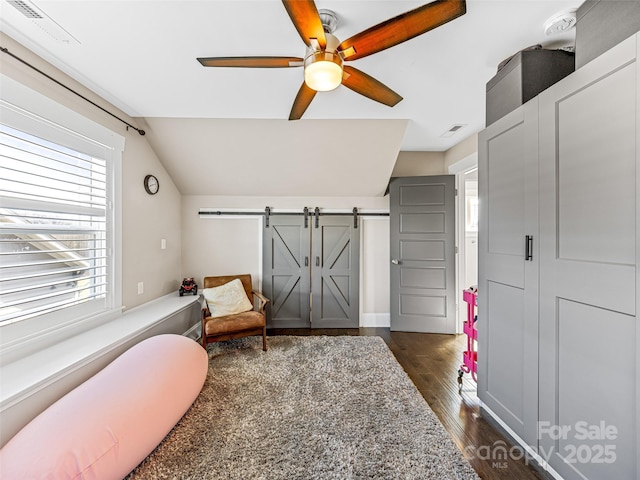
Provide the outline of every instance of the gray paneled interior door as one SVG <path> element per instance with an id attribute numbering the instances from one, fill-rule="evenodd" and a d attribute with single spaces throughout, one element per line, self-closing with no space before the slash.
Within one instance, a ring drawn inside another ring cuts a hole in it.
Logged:
<path id="1" fill-rule="evenodd" d="M 353 217 L 322 215 L 318 219 L 310 218 L 306 227 L 303 216 L 270 216 L 269 227 L 263 228 L 263 293 L 272 300 L 267 326 L 275 328 L 350 328 L 359 327 L 359 229 L 354 227 Z"/>
<path id="2" fill-rule="evenodd" d="M 455 296 L 455 175 L 412 177 L 393 178 L 390 184 L 390 206 L 391 300 L 391 330 L 436 333 L 456 333 Z"/>

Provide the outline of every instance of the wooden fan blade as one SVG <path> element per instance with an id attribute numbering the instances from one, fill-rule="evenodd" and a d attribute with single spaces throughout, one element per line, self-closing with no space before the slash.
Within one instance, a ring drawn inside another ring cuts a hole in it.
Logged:
<path id="1" fill-rule="evenodd" d="M 321 49 L 326 48 L 326 39 L 323 26 L 316 6 L 313 0 L 282 0 L 283 4 L 302 39 L 307 46 L 311 47 L 310 38 L 316 38 Z"/>
<path id="2" fill-rule="evenodd" d="M 369 75 L 353 67 L 344 65 L 344 74 L 342 84 L 348 88 L 366 97 L 383 104 L 393 107 L 403 99 L 402 97 L 388 87 Z"/>
<path id="3" fill-rule="evenodd" d="M 302 85 L 294 101 L 289 118 L 289 120 L 296 120 L 300 119 L 308 107 L 315 96 L 317 92 L 306 85 L 307 84 L 303 81 Z"/>
<path id="4" fill-rule="evenodd" d="M 437 0 L 400 15 L 372 27 L 344 41 L 339 45 L 338 50 L 342 52 L 347 60 L 353 60 L 373 54 L 399 44 L 444 24 L 466 13 L 466 0 Z"/>
<path id="5" fill-rule="evenodd" d="M 302 58 L 294 57 L 209 57 L 207 58 L 196 58 L 202 65 L 208 67 L 231 67 L 254 68 L 282 68 L 302 66 L 304 61 Z"/>
<path id="6" fill-rule="evenodd" d="M 205 67 L 230 67 L 253 68 L 274 68 L 301 67 L 304 63 L 304 59 L 296 57 L 209 57 L 207 58 L 198 58 L 198 61 Z"/>

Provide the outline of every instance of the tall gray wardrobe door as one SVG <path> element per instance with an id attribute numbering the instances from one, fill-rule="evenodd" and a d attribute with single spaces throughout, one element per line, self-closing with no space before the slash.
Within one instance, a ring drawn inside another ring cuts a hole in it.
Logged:
<path id="1" fill-rule="evenodd" d="M 317 229 L 314 225 L 312 232 L 312 264 L 311 268 L 312 276 L 311 280 L 312 302 L 312 328 L 357 328 L 359 324 L 359 284 L 360 228 L 354 228 L 353 216 L 320 216 Z"/>
<path id="2" fill-rule="evenodd" d="M 536 98 L 492 124 L 479 135 L 478 168 L 480 211 L 478 243 L 479 252 L 478 319 L 478 394 L 483 403 L 526 443 L 535 448 L 537 444 L 538 330 L 538 218 L 537 214 L 538 196 L 538 145 L 537 99 Z"/>
<path id="3" fill-rule="evenodd" d="M 639 46 L 637 37 L 631 37 L 540 95 L 540 213 L 541 221 L 540 334 L 540 447 L 545 460 L 566 479 L 640 478 L 638 437 L 640 431 L 638 346 L 640 331 L 637 320 L 638 298 L 638 260 L 640 253 L 638 239 L 640 203 L 638 143 L 640 137 L 638 88 L 640 76 L 636 54 Z"/>
<path id="4" fill-rule="evenodd" d="M 390 185 L 390 260 L 391 330 L 433 333 L 456 333 L 455 294 L 455 176 L 450 175 L 440 176 L 402 177 L 392 179 Z"/>
<path id="5" fill-rule="evenodd" d="M 268 326 L 276 328 L 308 328 L 310 324 L 310 310 L 309 306 L 310 286 L 310 238 L 309 227 L 305 228 L 303 216 L 270 216 L 269 221 L 269 227 L 263 228 L 263 293 L 271 300 Z"/>

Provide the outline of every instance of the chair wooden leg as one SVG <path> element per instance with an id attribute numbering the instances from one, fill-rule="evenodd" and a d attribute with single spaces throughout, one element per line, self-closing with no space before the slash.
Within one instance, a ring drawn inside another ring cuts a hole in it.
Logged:
<path id="1" fill-rule="evenodd" d="M 263 351 L 267 351 L 267 347 L 266 332 L 266 327 L 267 326 L 263 327 Z"/>

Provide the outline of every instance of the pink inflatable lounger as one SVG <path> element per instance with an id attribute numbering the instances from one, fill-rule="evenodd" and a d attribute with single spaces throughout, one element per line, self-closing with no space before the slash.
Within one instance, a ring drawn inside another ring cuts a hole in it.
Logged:
<path id="1" fill-rule="evenodd" d="M 95 375 L 53 404 L 24 427 L 0 451 L 0 478 L 4 480 L 43 479 L 122 479 L 152 452 L 187 411 L 202 389 L 207 374 L 208 358 L 205 350 L 196 342 L 183 336 L 167 334 L 149 338 L 132 347 Z"/>

